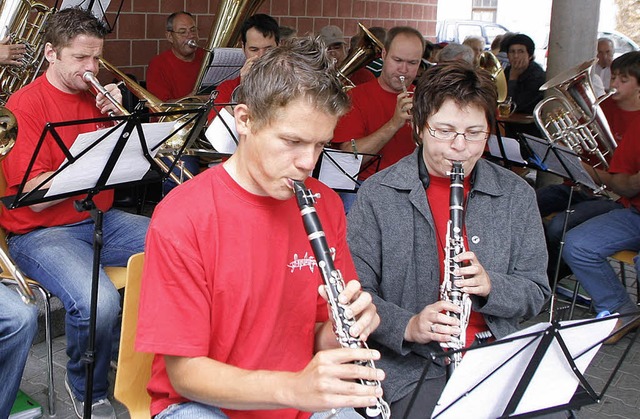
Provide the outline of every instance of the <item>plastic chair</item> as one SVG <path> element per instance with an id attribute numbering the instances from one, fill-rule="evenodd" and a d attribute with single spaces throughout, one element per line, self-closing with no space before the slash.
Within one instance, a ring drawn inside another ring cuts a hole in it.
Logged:
<path id="1" fill-rule="evenodd" d="M 147 392 L 146 387 L 151 375 L 151 367 L 154 355 L 150 353 L 137 352 L 134 347 L 138 318 L 138 309 L 144 253 L 139 253 L 132 256 L 129 260 L 127 268 L 127 274 L 122 316 L 122 324 L 118 363 L 114 392 L 114 396 L 128 408 L 131 419 L 149 419 L 151 398 Z"/>

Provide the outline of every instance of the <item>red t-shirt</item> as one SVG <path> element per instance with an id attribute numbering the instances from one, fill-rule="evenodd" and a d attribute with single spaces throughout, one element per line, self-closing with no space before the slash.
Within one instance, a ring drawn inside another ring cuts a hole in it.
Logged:
<path id="1" fill-rule="evenodd" d="M 371 134 L 379 129 L 392 118 L 395 111 L 398 94 L 386 91 L 381 86 L 378 79 L 371 81 L 355 87 L 349 91 L 352 102 L 352 108 L 345 116 L 340 119 L 334 132 L 333 143 L 347 142 L 353 139 L 359 139 Z M 411 128 L 408 123 L 397 131 L 393 137 L 379 152 L 382 156 L 379 171 L 395 163 L 413 152 L 416 146 L 413 140 Z M 360 175 L 360 179 L 364 180 L 374 173 L 376 168 L 371 166 Z"/>
<path id="2" fill-rule="evenodd" d="M 602 109 L 610 128 L 615 141 L 617 142 L 618 146 L 621 144 L 625 132 L 633 120 L 640 116 L 640 110 L 632 111 L 626 111 L 619 108 L 617 104 L 612 98 L 608 98 L 600 105 Z"/>
<path id="3" fill-rule="evenodd" d="M 233 79 L 226 80 L 216 87 L 216 91 L 218 91 L 218 94 L 214 102 L 214 103 L 219 104 L 226 104 L 231 103 L 231 97 L 234 91 L 240 84 L 241 78 L 239 76 Z M 212 109 L 208 116 L 208 121 L 211 122 L 217 115 L 216 109 Z M 218 111 L 219 111 L 221 107 L 218 107 Z"/>
<path id="4" fill-rule="evenodd" d="M 238 185 L 229 175 L 222 164 L 203 173 L 173 191 L 155 208 L 147 238 L 136 347 L 140 351 L 188 357 L 204 356 L 248 370 L 301 371 L 313 357 L 315 324 L 328 319 L 327 305 L 316 291 L 322 280 L 294 197 L 284 201 L 251 194 Z M 305 182 L 310 189 L 321 194 L 316 206 L 329 246 L 336 249 L 335 264 L 346 280 L 357 278 L 345 237 L 345 220 L 339 196 L 315 179 L 309 178 Z M 152 398 L 151 414 L 155 415 L 171 404 L 185 401 L 170 385 L 162 355 L 155 355 L 148 390 Z M 307 418 L 311 414 L 291 409 L 264 411 L 236 411 L 223 409 L 230 418 Z"/>
<path id="5" fill-rule="evenodd" d="M 448 222 L 450 218 L 449 205 L 450 187 L 451 183 L 449 178 L 444 178 L 433 176 L 429 176 L 429 187 L 426 189 L 427 197 L 436 229 L 436 236 L 439 238 L 438 249 L 439 258 L 441 262 L 440 267 L 441 276 L 440 284 L 442 284 L 444 277 L 444 265 L 446 240 L 448 228 Z M 485 322 L 483 316 L 479 313 L 472 310 L 470 316 L 466 331 L 466 341 L 465 346 L 469 346 L 474 342 L 476 333 L 488 330 Z M 468 177 L 465 177 L 464 184 L 464 188 L 465 202 L 470 188 L 470 182 Z M 466 230 L 463 225 L 463 236 L 465 249 L 468 249 Z"/>
<path id="6" fill-rule="evenodd" d="M 179 59 L 171 49 L 168 50 L 158 55 L 151 60 L 148 66 L 146 76 L 146 89 L 162 101 L 169 101 L 183 98 L 191 94 L 195 86 L 194 86 L 199 73 L 204 55 L 204 51 L 199 48 L 196 51 L 194 60 L 190 62 Z"/>
<path id="7" fill-rule="evenodd" d="M 362 67 L 349 76 L 350 81 L 357 86 L 376 79 L 376 77 L 368 70 L 364 67 Z"/>
<path id="8" fill-rule="evenodd" d="M 611 173 L 623 173 L 633 175 L 640 171 L 640 118 L 636 118 L 631 124 L 626 131 L 622 142 L 615 151 L 611 160 L 610 166 L 608 171 Z M 622 198 L 621 201 L 626 207 L 633 206 L 640 211 L 640 194 L 630 198 Z"/>
<path id="9" fill-rule="evenodd" d="M 69 94 L 61 91 L 49 83 L 45 74 L 12 95 L 7 102 L 7 107 L 15 114 L 19 127 L 17 140 L 13 149 L 1 164 L 7 183 L 6 196 L 15 195 L 24 177 L 45 126 L 48 122 L 59 122 L 103 117 L 95 104 L 95 100 L 89 92 L 77 94 Z M 40 212 L 35 212 L 28 207 L 24 207 L 11 210 L 5 210 L 0 213 L 0 225 L 9 232 L 23 234 L 37 228 L 69 224 L 81 221 L 89 217 L 89 212 L 78 212 L 74 207 L 74 201 L 86 195 L 71 197 Z M 29 180 L 43 173 L 57 170 L 65 159 L 65 155 L 49 133 L 45 138 L 36 160 L 30 172 Z M 56 131 L 66 146 L 70 148 L 79 133 L 91 132 L 103 127 L 96 124 L 84 124 L 64 127 L 56 127 Z M 94 202 L 103 212 L 111 207 L 113 199 L 113 190 L 105 190 L 94 197 Z"/>

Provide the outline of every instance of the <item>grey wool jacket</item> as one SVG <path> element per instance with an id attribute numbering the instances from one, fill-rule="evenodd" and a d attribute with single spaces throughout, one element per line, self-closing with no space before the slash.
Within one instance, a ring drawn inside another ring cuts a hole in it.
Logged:
<path id="1" fill-rule="evenodd" d="M 423 184 L 419 177 L 418 163 L 422 164 L 422 147 L 392 166 L 370 177 L 362 186 L 348 215 L 347 237 L 359 278 L 364 289 L 372 294 L 381 320 L 380 325 L 369 340 L 370 346 L 381 351 L 382 357 L 376 364 L 386 372 L 383 387 L 386 401 L 393 402 L 405 397 L 415 388 L 430 353 L 442 351 L 437 343 L 419 344 L 404 341 L 404 332 L 410 318 L 428 305 L 439 300 L 440 264 L 434 223 Z M 465 204 L 465 223 L 469 250 L 474 251 L 490 278 L 492 287 L 488 298 L 472 296 L 473 310 L 481 313 L 494 336 L 499 339 L 517 330 L 520 321 L 538 314 L 550 293 L 546 272 L 547 254 L 543 229 L 533 189 L 519 176 L 481 158 L 477 163 L 471 176 L 472 186 Z M 431 365 L 428 378 L 444 374 L 443 365 Z"/>

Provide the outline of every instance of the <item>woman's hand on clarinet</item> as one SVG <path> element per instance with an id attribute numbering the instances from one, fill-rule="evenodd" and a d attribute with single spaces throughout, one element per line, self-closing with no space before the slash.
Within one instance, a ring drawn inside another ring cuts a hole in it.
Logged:
<path id="1" fill-rule="evenodd" d="M 360 283 L 356 279 L 346 283 L 345 287 L 338 297 L 339 303 L 346 306 L 345 315 L 348 318 L 356 319 L 356 322 L 350 327 L 349 332 L 351 336 L 356 337 L 365 342 L 369 335 L 377 328 L 380 323 L 380 319 L 372 299 L 371 295 L 367 292 L 362 291 Z M 326 300 L 327 296 L 325 286 L 323 285 L 319 287 L 319 294 Z"/>
<path id="2" fill-rule="evenodd" d="M 409 342 L 414 342 L 424 344 L 431 342 L 449 342 L 452 336 L 458 336 L 461 332 L 458 319 L 452 316 L 445 314 L 446 311 L 460 313 L 459 307 L 452 303 L 445 301 L 436 301 L 438 302 L 426 306 L 422 311 L 411 318 L 406 326 L 404 339 Z"/>
<path id="3" fill-rule="evenodd" d="M 454 260 L 462 263 L 462 267 L 454 271 L 454 275 L 464 277 L 464 279 L 454 281 L 454 283 L 457 287 L 461 288 L 462 292 L 472 295 L 477 295 L 483 297 L 487 297 L 491 291 L 491 281 L 487 273 L 478 260 L 474 252 L 467 251 L 457 255 Z"/>

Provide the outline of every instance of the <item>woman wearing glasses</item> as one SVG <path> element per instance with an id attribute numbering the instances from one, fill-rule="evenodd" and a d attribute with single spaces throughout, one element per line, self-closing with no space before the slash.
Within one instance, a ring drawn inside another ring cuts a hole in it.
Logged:
<path id="1" fill-rule="evenodd" d="M 381 351 L 380 367 L 388 373 L 383 385 L 385 397 L 391 404 L 392 417 L 404 417 L 429 353 L 441 351 L 440 345 L 455 340 L 464 341 L 464 347 L 473 344 L 478 334 L 500 338 L 516 330 L 520 319 L 537 315 L 550 293 L 545 271 L 547 258 L 544 236 L 533 189 L 520 177 L 481 158 L 495 117 L 496 91 L 489 75 L 475 70 L 468 63 L 455 63 L 430 67 L 420 79 L 415 90 L 413 112 L 413 135 L 419 147 L 414 153 L 365 181 L 348 216 L 348 241 L 363 288 L 372 294 L 382 322 L 369 341 L 371 346 Z M 462 252 L 453 259 L 460 267 L 452 273 L 459 277 L 454 282 L 471 300 L 470 318 L 463 329 L 457 317 L 445 315 L 445 311 L 460 312 L 460 306 L 440 299 L 439 290 L 444 274 L 445 251 L 450 213 L 451 173 L 453 162 L 460 162 L 464 173 L 463 192 Z M 446 368 L 439 359 L 432 365 L 409 417 L 429 417 L 446 382 Z"/>

